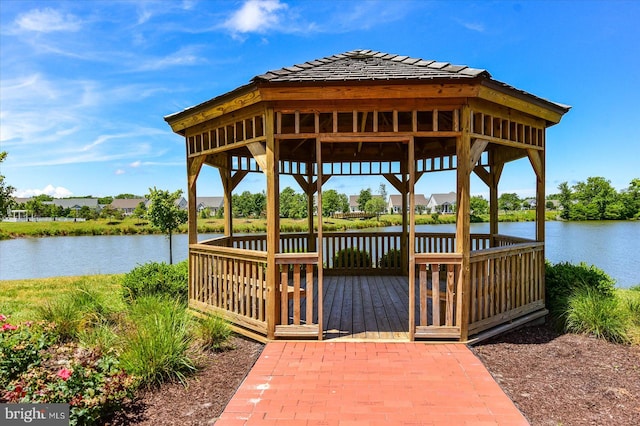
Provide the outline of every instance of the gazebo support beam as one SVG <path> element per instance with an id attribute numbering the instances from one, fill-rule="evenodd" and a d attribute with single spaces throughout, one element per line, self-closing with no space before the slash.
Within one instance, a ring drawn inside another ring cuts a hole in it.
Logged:
<path id="1" fill-rule="evenodd" d="M 280 316 L 279 308 L 280 306 L 280 296 L 279 283 L 275 258 L 276 255 L 279 251 L 279 183 L 278 160 L 278 144 L 274 137 L 273 120 L 273 109 L 267 108 L 265 113 L 266 119 L 266 159 L 264 172 L 266 176 L 267 214 L 267 266 L 266 270 L 267 296 L 267 339 L 275 339 L 275 332 L 276 322 Z"/>
<path id="2" fill-rule="evenodd" d="M 465 342 L 468 338 L 470 294 L 470 210 L 469 206 L 470 198 L 471 149 L 470 128 L 470 110 L 466 104 L 462 109 L 461 121 L 462 129 L 462 135 L 456 138 L 457 172 L 456 229 L 456 252 L 463 254 L 458 279 L 462 284 L 462 290 L 458 297 L 457 322 L 460 326 L 460 339 Z"/>
<path id="3" fill-rule="evenodd" d="M 194 158 L 188 158 L 187 161 L 188 185 L 188 236 L 189 244 L 193 244 L 197 243 L 197 194 L 196 187 L 197 179 L 205 159 L 205 156 L 199 156 Z"/>
<path id="4" fill-rule="evenodd" d="M 409 226 L 410 226 L 408 238 L 409 242 L 406 246 L 408 251 L 408 262 L 407 269 L 409 285 L 409 341 L 415 340 L 415 331 L 416 327 L 415 320 L 415 162 L 414 158 L 415 150 L 415 142 L 413 137 L 410 137 L 408 145 L 408 162 L 407 166 L 408 170 L 408 179 L 407 184 L 409 203 Z M 406 202 L 404 201 L 407 197 L 403 194 L 403 218 L 406 218 L 406 210 L 404 209 Z M 403 243 L 402 247 L 406 247 Z"/>

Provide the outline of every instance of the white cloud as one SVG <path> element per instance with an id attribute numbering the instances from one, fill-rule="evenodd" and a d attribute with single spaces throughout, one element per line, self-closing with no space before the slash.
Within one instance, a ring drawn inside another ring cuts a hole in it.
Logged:
<path id="1" fill-rule="evenodd" d="M 142 165 L 141 161 L 137 160 L 139 161 L 132 162 L 129 166 L 133 168 L 136 168 L 141 166 Z"/>
<path id="2" fill-rule="evenodd" d="M 60 12 L 54 9 L 47 8 L 43 9 L 35 9 L 21 15 L 16 19 L 16 23 L 20 29 L 30 31 L 46 33 L 62 31 L 69 32 L 75 32 L 81 29 L 81 22 L 78 18 L 71 14 L 64 15 Z"/>
<path id="3" fill-rule="evenodd" d="M 225 22 L 225 27 L 235 32 L 244 33 L 255 32 L 262 33 L 278 25 L 281 19 L 279 12 L 287 8 L 286 4 L 282 3 L 278 0 L 249 0 L 244 3 L 242 7 L 233 14 L 230 19 Z"/>
<path id="4" fill-rule="evenodd" d="M 115 171 L 115 175 L 122 175 L 126 173 L 126 171 L 122 169 L 118 169 Z"/>
<path id="5" fill-rule="evenodd" d="M 187 47 L 181 49 L 174 53 L 164 57 L 151 59 L 134 68 L 134 71 L 155 71 L 164 69 L 175 66 L 185 66 L 194 65 L 202 62 L 201 58 L 195 52 L 195 47 Z"/>
<path id="6" fill-rule="evenodd" d="M 64 198 L 72 196 L 74 194 L 66 188 L 62 187 L 54 187 L 51 183 L 42 189 L 34 189 L 16 190 L 15 196 L 19 198 L 31 197 L 44 194 L 51 196 L 55 198 Z"/>
<path id="7" fill-rule="evenodd" d="M 479 32 L 484 32 L 486 28 L 482 24 L 474 22 L 466 22 L 458 21 L 461 25 L 469 30 Z"/>

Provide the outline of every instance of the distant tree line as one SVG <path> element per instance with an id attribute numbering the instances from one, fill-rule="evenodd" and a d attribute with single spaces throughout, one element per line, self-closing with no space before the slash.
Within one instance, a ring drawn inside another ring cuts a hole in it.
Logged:
<path id="1" fill-rule="evenodd" d="M 257 218 L 266 216 L 266 196 L 265 192 L 255 193 L 245 191 L 240 194 L 232 195 L 233 217 Z M 309 217 L 307 196 L 302 193 L 298 193 L 290 187 L 285 187 L 280 194 L 280 217 L 298 219 Z M 378 215 L 385 212 L 387 208 L 387 196 L 385 184 L 381 184 L 377 196 L 373 196 L 370 188 L 362 189 L 357 199 L 359 210 L 371 214 Z M 329 217 L 336 213 L 348 213 L 350 209 L 348 196 L 333 189 L 322 191 L 322 217 Z M 217 214 L 221 216 L 224 212 L 220 209 Z"/>
<path id="2" fill-rule="evenodd" d="M 555 194 L 549 198 L 557 199 L 562 209 L 560 215 L 563 219 L 576 221 L 589 220 L 613 220 L 640 219 L 640 178 L 633 178 L 626 189 L 618 192 L 612 187 L 610 181 L 602 177 L 589 177 L 586 182 L 579 182 L 570 187 L 567 182 L 563 182 L 558 186 L 559 194 Z"/>

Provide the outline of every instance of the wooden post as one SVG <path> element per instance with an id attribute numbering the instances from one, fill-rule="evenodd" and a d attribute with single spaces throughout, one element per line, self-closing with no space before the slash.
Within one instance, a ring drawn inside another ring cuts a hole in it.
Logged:
<path id="1" fill-rule="evenodd" d="M 194 158 L 187 158 L 188 188 L 187 198 L 188 200 L 188 238 L 189 244 L 193 244 L 197 243 L 197 197 L 196 184 L 202 161 L 198 162 L 198 157 Z"/>
<path id="2" fill-rule="evenodd" d="M 408 250 L 408 264 L 409 300 L 409 340 L 413 341 L 415 337 L 415 180 L 414 137 L 409 138 L 407 162 L 408 176 L 409 220 L 409 232 L 407 248 Z M 406 203 L 407 202 L 403 201 L 403 211 Z M 406 217 L 406 210 L 403 217 Z M 403 230 L 404 235 L 407 229 Z M 403 194 L 403 200 L 406 198 Z"/>
<path id="3" fill-rule="evenodd" d="M 495 237 L 499 232 L 499 225 L 498 212 L 499 208 L 498 193 L 499 182 L 504 165 L 504 163 L 496 163 L 493 158 L 490 165 L 490 183 L 489 187 L 490 193 L 490 201 L 489 199 L 490 207 L 490 247 L 495 247 Z"/>
<path id="4" fill-rule="evenodd" d="M 323 340 L 323 241 L 322 218 L 322 186 L 323 182 L 322 163 L 321 148 L 322 146 L 320 138 L 316 138 L 316 145 L 317 183 L 317 198 L 318 238 L 317 245 L 318 259 L 317 282 L 317 289 L 318 295 L 317 300 L 318 322 L 319 334 L 318 339 Z"/>
<path id="5" fill-rule="evenodd" d="M 306 189 L 308 218 L 308 252 L 314 252 L 316 249 L 316 244 L 314 228 L 314 216 L 313 212 L 314 202 L 314 196 L 316 188 L 313 188 L 313 179 L 314 175 L 313 170 L 314 163 L 310 162 L 306 164 L 307 168 L 307 179 L 308 185 Z"/>
<path id="6" fill-rule="evenodd" d="M 279 316 L 279 295 L 278 268 L 275 257 L 279 250 L 279 183 L 278 160 L 278 141 L 275 140 L 273 127 L 274 123 L 273 116 L 273 108 L 267 108 L 265 116 L 266 148 L 266 171 L 267 189 L 266 193 L 267 199 L 267 299 L 267 339 L 275 339 L 275 329 Z"/>
<path id="7" fill-rule="evenodd" d="M 411 168 L 409 165 L 401 166 L 402 189 L 401 193 L 402 227 L 400 241 L 400 254 L 402 261 L 402 270 L 403 274 L 409 274 L 410 267 L 409 266 L 409 257 L 407 248 L 408 244 L 407 236 L 408 228 L 408 220 L 407 216 L 409 208 L 408 203 L 408 198 L 410 190 L 407 186 L 408 178 L 407 174 L 409 174 Z M 413 155 L 413 153 L 409 153 L 409 157 Z"/>
<path id="8" fill-rule="evenodd" d="M 456 252 L 462 254 L 461 266 L 458 278 L 458 288 L 462 290 L 458 295 L 458 308 L 457 317 L 461 332 L 461 341 L 466 341 L 468 337 L 470 293 L 470 196 L 470 147 L 471 143 L 470 132 L 470 110 L 468 105 L 463 105 L 461 118 L 462 134 L 456 138 L 457 173 L 456 230 Z"/>
<path id="9" fill-rule="evenodd" d="M 233 191 L 231 180 L 231 160 L 228 154 L 225 162 L 227 167 L 218 169 L 220 174 L 224 193 L 223 207 L 224 213 L 224 235 L 230 238 L 233 234 L 232 215 L 232 189 Z"/>

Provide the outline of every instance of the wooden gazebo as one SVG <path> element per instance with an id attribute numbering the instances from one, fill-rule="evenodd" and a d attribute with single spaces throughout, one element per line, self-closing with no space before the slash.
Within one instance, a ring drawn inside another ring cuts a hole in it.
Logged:
<path id="1" fill-rule="evenodd" d="M 542 317 L 547 313 L 544 303 L 545 128 L 558 123 L 569 107 L 545 100 L 493 79 L 486 70 L 366 50 L 356 50 L 273 71 L 253 78 L 249 84 L 165 118 L 175 132 L 186 138 L 189 214 L 189 301 L 191 309 L 225 316 L 238 332 L 260 340 L 335 337 L 369 339 L 446 339 L 463 342 L 481 338 Z M 381 175 L 404 197 L 402 232 L 388 233 L 327 233 L 317 223 L 322 211 L 322 186 L 331 176 Z M 527 157 L 536 176 L 536 238 L 532 240 L 501 235 L 498 231 L 498 184 L 505 163 Z M 415 229 L 414 186 L 424 173 L 456 170 L 456 232 L 451 234 L 417 233 Z M 251 172 L 262 172 L 266 178 L 267 234 L 235 236 L 232 229 L 232 191 Z M 217 167 L 224 187 L 225 236 L 213 240 L 197 241 L 196 183 L 202 166 Z M 308 197 L 309 232 L 288 235 L 279 231 L 279 175 L 292 175 Z M 488 186 L 490 194 L 490 233 L 470 234 L 470 176 L 473 172 Z M 318 214 L 314 218 L 314 196 Z"/>

